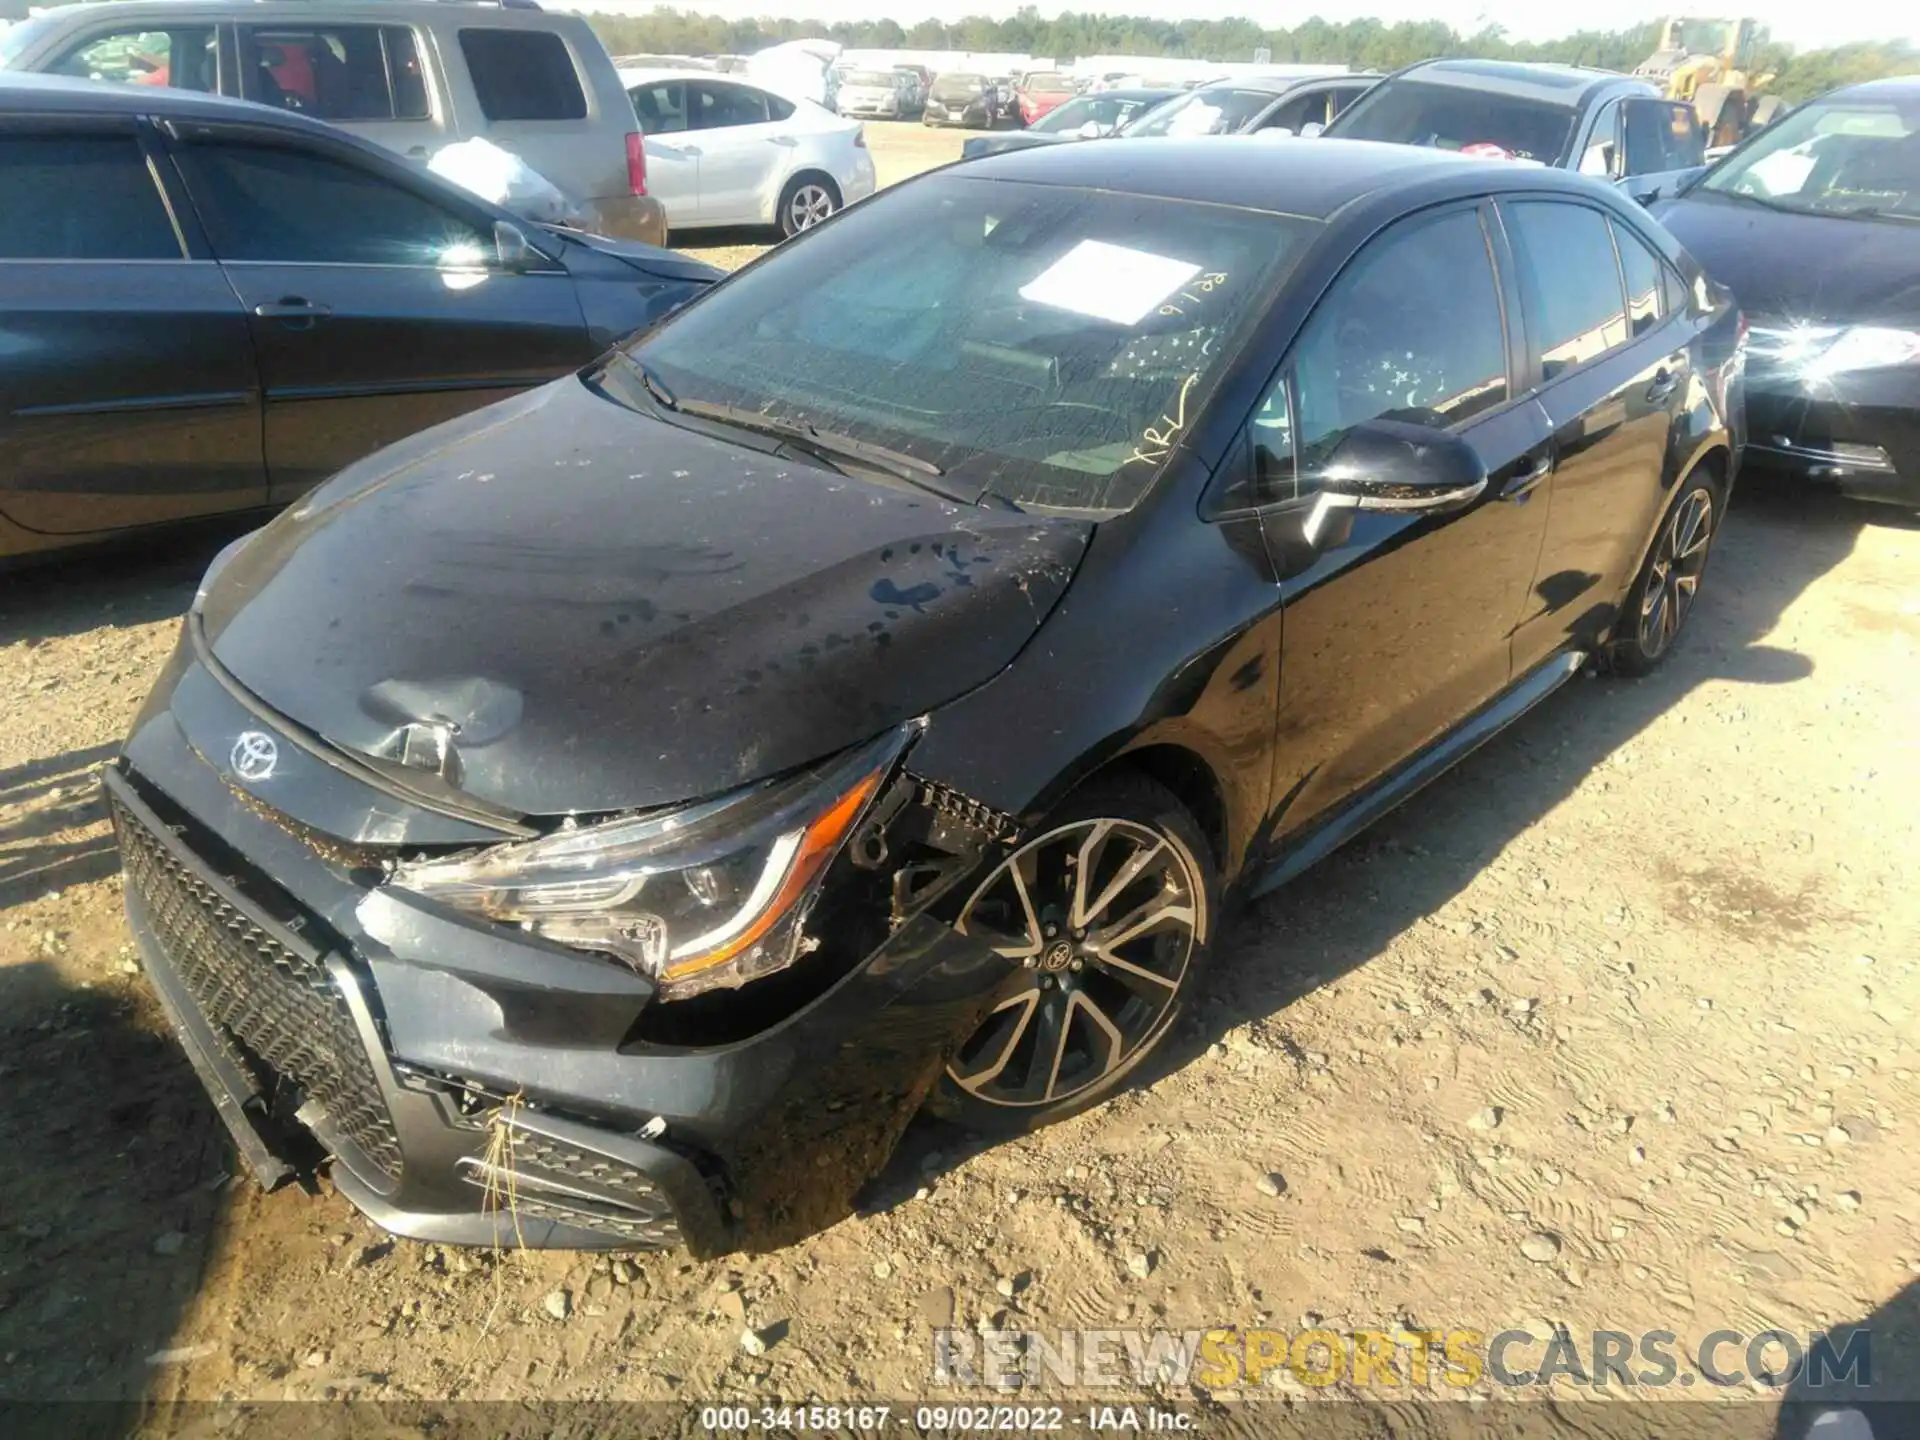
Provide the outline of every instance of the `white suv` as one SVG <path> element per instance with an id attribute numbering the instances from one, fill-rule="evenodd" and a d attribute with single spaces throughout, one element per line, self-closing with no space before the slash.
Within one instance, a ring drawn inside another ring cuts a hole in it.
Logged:
<path id="1" fill-rule="evenodd" d="M 0 68 L 189 89 L 245 98 L 330 121 L 411 158 L 423 160 L 447 143 L 484 136 L 592 208 L 596 228 L 612 236 L 665 244 L 665 211 L 646 191 L 645 152 L 629 101 L 602 43 L 580 16 L 543 12 L 528 0 L 497 4 L 407 0 L 107 0 L 55 8 L 0 33 Z"/>

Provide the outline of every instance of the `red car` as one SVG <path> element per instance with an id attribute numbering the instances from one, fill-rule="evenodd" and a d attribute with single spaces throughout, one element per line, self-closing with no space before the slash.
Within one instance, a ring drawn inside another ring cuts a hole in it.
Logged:
<path id="1" fill-rule="evenodd" d="M 1023 125 L 1030 125 L 1075 95 L 1076 91 L 1072 76 L 1059 72 L 1033 72 L 1023 76 L 1016 90 L 1018 109 Z"/>

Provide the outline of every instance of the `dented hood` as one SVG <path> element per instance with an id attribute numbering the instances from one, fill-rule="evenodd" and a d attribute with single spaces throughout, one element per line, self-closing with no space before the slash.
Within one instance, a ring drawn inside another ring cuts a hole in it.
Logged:
<path id="1" fill-rule="evenodd" d="M 474 799 L 528 815 L 655 806 L 702 797 L 811 761 L 926 711 L 983 682 L 1013 659 L 1062 593 L 1092 529 L 1085 521 L 974 508 L 713 439 L 622 409 L 570 378 L 408 440 L 351 468 L 247 542 L 207 581 L 199 612 L 212 653 L 236 681 L 283 715 L 347 751 L 430 769 Z"/>

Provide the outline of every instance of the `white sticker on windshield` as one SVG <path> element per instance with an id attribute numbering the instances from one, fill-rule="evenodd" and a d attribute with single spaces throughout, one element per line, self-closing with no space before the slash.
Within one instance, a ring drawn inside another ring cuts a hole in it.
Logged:
<path id="1" fill-rule="evenodd" d="M 1018 292 L 1029 301 L 1125 325 L 1135 325 L 1203 270 L 1201 265 L 1094 240 L 1084 240 Z"/>

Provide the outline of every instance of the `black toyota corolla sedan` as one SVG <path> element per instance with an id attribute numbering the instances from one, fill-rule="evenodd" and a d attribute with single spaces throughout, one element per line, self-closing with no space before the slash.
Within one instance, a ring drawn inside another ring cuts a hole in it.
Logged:
<path id="1" fill-rule="evenodd" d="M 603 364 L 385 449 L 217 559 L 108 785 L 145 965 L 252 1168 L 269 1182 L 330 1153 L 336 1184 L 382 1225 L 417 1237 L 566 1246 L 769 1244 L 834 1219 L 923 1105 L 990 1134 L 1022 1131 L 1112 1096 L 1175 1024 L 1233 903 L 1287 881 L 1596 659 L 1639 673 L 1669 654 L 1695 600 L 1738 462 L 1739 316 L 1644 211 L 1581 177 L 1390 146 L 1221 139 L 1051 147 L 994 157 L 897 186 L 745 269 Z"/>
<path id="2" fill-rule="evenodd" d="M 1858 498 L 1920 508 L 1920 75 L 1846 87 L 1814 100 L 1754 137 L 1657 214 L 1735 294 L 1753 325 L 1747 398 L 1753 460 L 1803 482 L 1836 488 Z"/>

